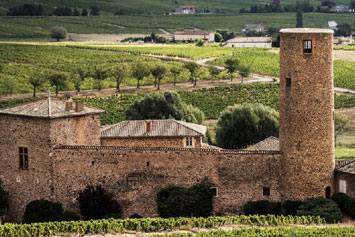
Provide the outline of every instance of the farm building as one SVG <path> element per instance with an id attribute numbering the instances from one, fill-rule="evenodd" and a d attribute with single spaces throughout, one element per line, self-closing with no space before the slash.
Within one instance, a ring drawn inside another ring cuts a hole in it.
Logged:
<path id="1" fill-rule="evenodd" d="M 244 47 L 261 48 L 271 48 L 272 46 L 272 38 L 270 37 L 237 37 L 227 41 L 224 47 L 239 47 L 246 48 Z"/>
<path id="2" fill-rule="evenodd" d="M 174 35 L 174 40 L 177 41 L 189 41 L 204 40 L 208 42 L 214 42 L 214 40 L 215 34 L 211 32 L 193 31 L 176 31 Z"/>
<path id="3" fill-rule="evenodd" d="M 196 13 L 196 9 L 195 6 L 191 5 L 183 5 L 176 8 L 175 8 L 174 12 L 170 13 L 171 14 L 194 14 Z"/>
<path id="4" fill-rule="evenodd" d="M 304 200 L 308 198 L 321 196 L 330 197 L 336 190 L 343 190 L 352 195 L 351 176 L 344 177 L 335 169 L 334 137 L 333 44 L 333 31 L 328 29 L 285 29 L 280 31 L 280 113 L 279 150 L 234 150 L 198 147 L 205 131 L 205 127 L 181 122 L 164 120 L 160 121 L 150 120 L 131 123 L 125 122 L 108 126 L 100 126 L 100 115 L 104 110 L 86 107 L 79 101 L 75 102 L 47 99 L 23 104 L 0 110 L 0 178 L 6 191 L 10 193 L 11 201 L 5 220 L 19 222 L 28 203 L 34 200 L 44 199 L 61 203 L 66 211 L 79 212 L 78 194 L 89 185 L 94 186 L 99 185 L 111 192 L 122 207 L 122 214 L 124 218 L 136 213 L 144 217 L 153 217 L 158 215 L 156 195 L 159 190 L 172 184 L 183 187 L 189 187 L 202 183 L 209 183 L 216 191 L 213 200 L 213 214 L 233 215 L 242 212 L 242 208 L 248 201 L 267 200 L 274 202 L 282 202 L 288 200 Z M 159 135 L 154 147 L 151 143 L 140 144 L 138 139 L 149 137 L 148 133 Z M 344 162 L 336 167 L 346 174 L 353 173 L 351 163 Z M 179 146 L 169 147 L 163 137 L 179 137 Z M 135 143 L 119 143 L 121 131 L 127 139 L 131 135 L 136 137 Z M 106 139 L 116 139 L 117 144 L 103 145 Z M 186 137 L 196 138 L 195 147 L 185 146 L 195 142 Z M 272 138 L 267 143 L 274 143 L 276 139 Z"/>
<path id="5" fill-rule="evenodd" d="M 332 30 L 336 29 L 338 24 L 334 21 L 329 21 L 324 25 L 325 28 L 334 29 Z"/>
<path id="6" fill-rule="evenodd" d="M 262 24 L 245 24 L 245 25 L 242 30 L 242 32 L 256 31 L 257 32 L 264 32 L 264 25 Z"/>

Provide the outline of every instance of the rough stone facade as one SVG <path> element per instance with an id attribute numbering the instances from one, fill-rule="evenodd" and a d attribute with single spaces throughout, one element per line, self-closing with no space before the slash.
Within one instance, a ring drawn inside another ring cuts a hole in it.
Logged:
<path id="1" fill-rule="evenodd" d="M 280 149 L 283 153 L 283 198 L 287 200 L 301 200 L 309 197 L 324 196 L 327 188 L 333 191 L 334 170 L 335 166 L 334 145 L 334 109 L 333 86 L 333 31 L 324 29 L 286 29 L 280 31 L 281 40 L 280 45 Z M 311 48 L 304 50 L 305 41 L 312 42 L 306 46 Z"/>
<path id="2" fill-rule="evenodd" d="M 137 146 L 133 147 L 121 146 L 104 141 L 102 145 L 116 145 L 114 146 L 101 146 L 100 131 L 99 110 L 87 108 L 80 112 L 62 112 L 58 110 L 65 107 L 56 101 L 57 117 L 40 117 L 31 115 L 15 114 L 11 115 L 9 110 L 5 113 L 0 111 L 0 177 L 4 184 L 4 189 L 10 193 L 11 201 L 7 219 L 13 221 L 20 221 L 25 207 L 30 201 L 42 198 L 63 203 L 65 210 L 78 211 L 77 197 L 79 191 L 84 190 L 87 185 L 100 185 L 115 193 L 115 197 L 123 207 L 123 216 L 127 217 L 134 213 L 144 216 L 157 216 L 157 209 L 155 199 L 157 191 L 161 188 L 171 184 L 188 187 L 201 182 L 208 182 L 217 188 L 213 211 L 217 213 L 232 214 L 240 213 L 242 205 L 251 200 L 263 200 L 278 201 L 304 199 L 315 196 L 325 196 L 325 188 L 330 187 L 334 191 L 334 160 L 332 56 L 332 34 L 326 30 L 312 30 L 304 31 L 292 29 L 288 31 L 281 31 L 280 128 L 280 151 L 241 151 L 217 149 L 179 148 L 164 147 L 158 148 Z M 27 169 L 19 169 L 19 147 L 27 147 L 29 164 Z M 303 40 L 312 40 L 313 46 L 312 56 L 303 54 Z M 26 106 L 30 113 L 32 106 Z M 148 145 L 147 141 L 142 146 Z M 42 103 L 44 109 L 46 104 Z"/>
<path id="3" fill-rule="evenodd" d="M 131 137 L 133 138 L 101 138 L 101 144 L 104 146 L 112 146 L 141 147 L 174 147 L 176 148 L 187 147 L 186 142 L 187 137 L 155 137 L 137 138 Z M 188 147 L 195 148 L 201 148 L 202 141 L 202 137 L 191 137 L 192 139 L 192 146 Z"/>

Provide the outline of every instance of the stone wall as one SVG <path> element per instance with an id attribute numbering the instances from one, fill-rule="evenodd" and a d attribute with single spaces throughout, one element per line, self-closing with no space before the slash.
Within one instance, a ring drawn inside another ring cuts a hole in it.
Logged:
<path id="1" fill-rule="evenodd" d="M 50 150 L 49 144 L 50 140 L 49 132 L 50 130 L 49 120 L 43 119 L 25 117 L 0 115 L 0 120 L 0 178 L 3 182 L 3 188 L 10 193 L 10 204 L 7 219 L 14 221 L 20 221 L 25 207 L 30 201 L 43 198 L 50 199 L 53 190 L 52 177 L 52 168 L 51 157 L 49 156 Z M 29 162 L 28 169 L 20 169 L 19 162 L 19 147 L 28 147 Z"/>
<path id="2" fill-rule="evenodd" d="M 276 152 L 221 152 L 214 150 L 198 149 L 147 148 L 97 147 L 68 147 L 55 150 L 53 155 L 54 161 L 54 200 L 63 203 L 64 209 L 79 211 L 77 202 L 78 192 L 84 190 L 87 185 L 101 185 L 114 193 L 116 198 L 122 205 L 124 218 L 136 213 L 145 216 L 157 216 L 157 209 L 155 200 L 156 194 L 160 188 L 170 185 L 176 185 L 188 187 L 201 182 L 208 182 L 218 189 L 218 196 L 214 201 L 214 211 L 221 213 L 237 213 L 241 211 L 241 205 L 250 200 L 268 199 L 274 201 L 280 201 L 279 179 L 280 175 L 280 154 Z M 269 187 L 271 191 L 271 197 L 262 197 L 262 187 Z"/>
<path id="3" fill-rule="evenodd" d="M 115 146 L 136 147 L 138 146 L 143 147 L 172 147 L 179 148 L 186 147 L 186 137 L 136 137 L 138 138 L 133 137 L 131 138 L 101 138 L 101 145 L 104 146 Z M 193 148 L 200 148 L 201 146 L 201 139 L 203 138 L 197 137 L 192 137 L 193 141 Z"/>
<path id="4" fill-rule="evenodd" d="M 290 29 L 281 31 L 280 56 L 280 149 L 283 154 L 283 189 L 284 199 L 296 200 L 319 196 L 325 196 L 326 188 L 330 186 L 333 193 L 334 169 L 335 165 L 334 150 L 334 113 L 333 80 L 332 31 L 315 29 Z M 312 53 L 303 53 L 303 47 L 304 40 L 312 40 Z"/>
<path id="5" fill-rule="evenodd" d="M 354 174 L 350 174 L 341 172 L 336 172 L 335 175 L 335 192 L 339 192 L 339 180 L 345 180 L 346 182 L 346 194 L 351 197 L 354 198 L 355 198 L 355 176 Z"/>

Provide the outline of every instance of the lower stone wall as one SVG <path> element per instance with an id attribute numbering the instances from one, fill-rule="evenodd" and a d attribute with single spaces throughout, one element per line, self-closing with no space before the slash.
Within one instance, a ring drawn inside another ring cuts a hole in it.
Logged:
<path id="1" fill-rule="evenodd" d="M 54 150 L 53 156 L 54 184 L 55 189 L 53 199 L 63 204 L 64 209 L 78 211 L 77 196 L 80 191 L 84 190 L 87 185 L 101 185 L 113 193 L 123 208 L 123 216 L 128 217 L 135 213 L 145 217 L 158 215 L 155 199 L 158 191 L 163 187 L 174 185 L 189 187 L 200 182 L 208 182 L 218 189 L 218 196 L 214 200 L 214 213 L 234 214 L 240 212 L 243 204 L 250 200 L 256 200 L 267 199 L 273 201 L 280 201 L 279 181 L 280 175 L 280 154 L 273 152 L 264 153 L 260 152 L 221 152 L 216 150 L 163 148 L 159 149 L 138 148 L 100 147 L 68 147 Z M 270 197 L 263 197 L 262 187 L 270 187 Z"/>
<path id="2" fill-rule="evenodd" d="M 339 184 L 339 180 L 343 180 L 346 181 L 346 194 L 351 197 L 354 198 L 355 198 L 355 175 L 347 173 L 340 172 L 336 171 L 335 174 L 335 192 L 339 192 L 340 185 Z"/>

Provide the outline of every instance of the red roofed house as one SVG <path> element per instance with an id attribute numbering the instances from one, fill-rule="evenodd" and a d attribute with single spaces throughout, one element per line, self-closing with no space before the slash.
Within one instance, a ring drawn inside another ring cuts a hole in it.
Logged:
<path id="1" fill-rule="evenodd" d="M 176 31 L 174 35 L 174 40 L 177 41 L 189 41 L 204 40 L 208 42 L 214 42 L 214 37 L 215 37 L 214 33 L 210 32 L 191 31 Z"/>

